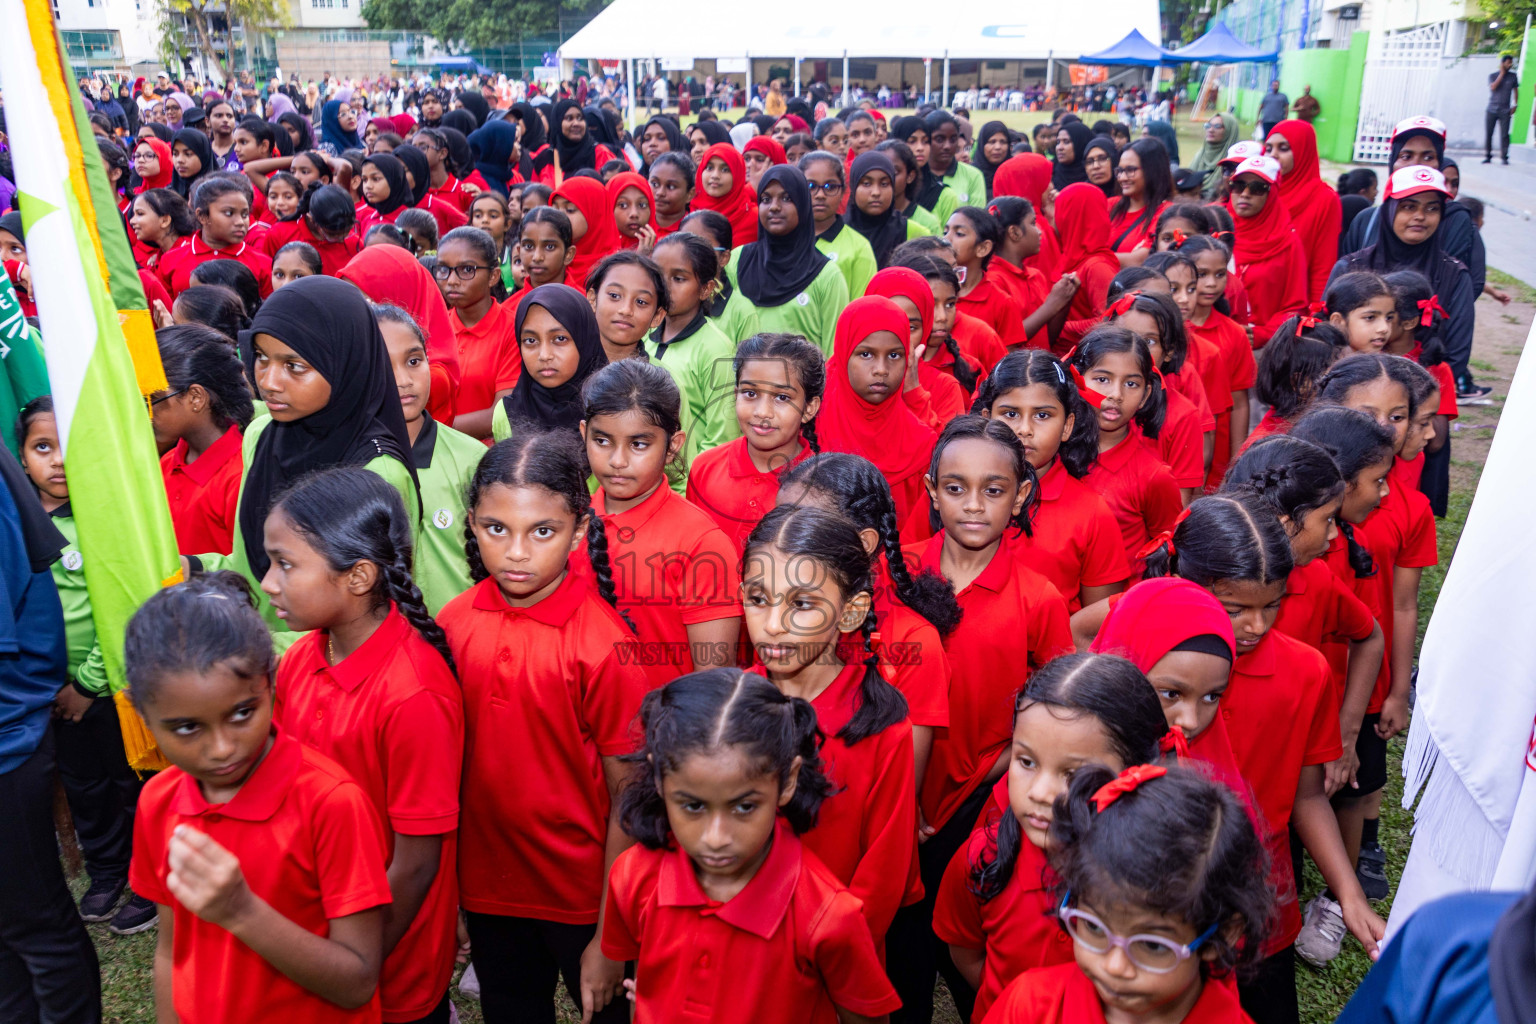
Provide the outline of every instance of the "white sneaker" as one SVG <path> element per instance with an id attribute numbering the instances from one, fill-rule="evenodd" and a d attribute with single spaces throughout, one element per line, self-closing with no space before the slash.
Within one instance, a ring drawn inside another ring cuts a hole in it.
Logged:
<path id="1" fill-rule="evenodd" d="M 461 977 L 458 987 L 459 992 L 461 996 L 478 1001 L 480 997 L 480 987 L 473 962 L 471 963 Z"/>
<path id="2" fill-rule="evenodd" d="M 1306 908 L 1303 927 L 1295 943 L 1295 948 L 1299 956 L 1314 967 L 1323 967 L 1339 955 L 1342 941 L 1347 931 L 1339 904 L 1323 895 L 1319 895 Z"/>

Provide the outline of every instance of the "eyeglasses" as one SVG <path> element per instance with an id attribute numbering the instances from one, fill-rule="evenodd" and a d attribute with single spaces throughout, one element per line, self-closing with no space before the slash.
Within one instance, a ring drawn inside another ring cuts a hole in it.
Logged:
<path id="1" fill-rule="evenodd" d="M 1068 891 L 1056 913 L 1075 943 L 1094 953 L 1104 954 L 1119 947 L 1138 968 L 1157 974 L 1169 973 L 1214 935 L 1220 922 L 1214 923 L 1188 945 L 1182 945 L 1162 936 L 1141 934 L 1124 937 L 1114 934 L 1096 915 L 1067 906 L 1072 894 Z"/>
<path id="2" fill-rule="evenodd" d="M 1114 170 L 1117 177 L 1122 176 L 1131 176 L 1140 173 L 1141 168 L 1137 166 L 1127 166 L 1121 165 Z"/>
<path id="3" fill-rule="evenodd" d="M 151 398 L 151 407 L 156 406 L 165 401 L 184 393 L 187 390 L 184 388 L 173 391 L 169 391 L 165 394 Z"/>
<path id="4" fill-rule="evenodd" d="M 455 276 L 464 281 L 470 280 L 481 270 L 489 271 L 495 268 L 488 265 L 465 264 L 456 266 L 450 266 L 440 263 L 434 267 L 432 272 L 435 279 L 441 281 L 447 281 L 451 276 Z"/>
<path id="5" fill-rule="evenodd" d="M 1271 190 L 1271 185 L 1267 182 L 1260 180 L 1236 180 L 1231 183 L 1229 187 L 1231 194 L 1251 194 L 1257 196 L 1266 196 Z"/>
<path id="6" fill-rule="evenodd" d="M 818 191 L 825 195 L 833 195 L 843 190 L 844 184 L 833 182 L 828 182 L 824 183 L 809 183 L 809 189 L 813 195 Z"/>

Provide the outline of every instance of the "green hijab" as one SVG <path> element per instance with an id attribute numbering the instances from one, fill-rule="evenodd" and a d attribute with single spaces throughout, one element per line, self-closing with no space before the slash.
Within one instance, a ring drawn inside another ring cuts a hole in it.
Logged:
<path id="1" fill-rule="evenodd" d="M 1238 120 L 1231 113 L 1221 112 L 1214 116 L 1220 120 L 1225 129 L 1223 141 L 1216 143 L 1205 141 L 1193 161 L 1188 165 L 1188 169 L 1207 172 L 1202 187 L 1202 194 L 1208 194 L 1213 191 L 1220 179 L 1218 164 L 1228 149 L 1238 141 L 1238 134 L 1240 127 Z"/>

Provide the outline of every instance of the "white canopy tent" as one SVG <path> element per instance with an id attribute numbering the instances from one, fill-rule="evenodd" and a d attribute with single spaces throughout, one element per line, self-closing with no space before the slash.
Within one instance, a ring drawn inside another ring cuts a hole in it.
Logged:
<path id="1" fill-rule="evenodd" d="M 1154 43 L 1161 41 L 1158 0 L 1088 0 L 1081 4 L 1043 3 L 996 8 L 984 4 L 942 9 L 925 0 L 891 0 L 874 10 L 856 5 L 827 5 L 824 0 L 782 0 L 770 9 L 743 3 L 709 4 L 688 18 L 666 17 L 651 0 L 615 0 L 559 48 L 561 61 L 597 60 L 624 61 L 632 74 L 632 60 L 708 60 L 747 61 L 751 58 L 782 58 L 798 62 L 803 59 L 892 58 L 929 59 L 947 64 L 951 60 L 1074 60 L 1112 45 L 1134 27 Z"/>

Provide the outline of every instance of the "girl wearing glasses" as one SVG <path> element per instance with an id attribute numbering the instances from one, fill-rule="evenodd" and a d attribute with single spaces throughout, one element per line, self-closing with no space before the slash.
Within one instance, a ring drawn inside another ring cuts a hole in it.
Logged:
<path id="1" fill-rule="evenodd" d="M 1244 326 L 1250 330 L 1254 347 L 1262 347 L 1285 320 L 1307 306 L 1307 257 L 1280 196 L 1280 164 L 1269 157 L 1257 156 L 1246 159 L 1234 170 L 1227 207 L 1235 220 L 1235 267 L 1249 299 L 1249 314 Z"/>
<path id="2" fill-rule="evenodd" d="M 1175 195 L 1168 153 L 1159 140 L 1149 137 L 1135 141 L 1119 154 L 1115 175 L 1118 186 L 1118 198 L 1110 204 L 1110 247 L 1117 253 L 1122 266 L 1139 265 L 1153 249 L 1153 230 L 1158 218 Z"/>
<path id="3" fill-rule="evenodd" d="M 850 297 L 860 297 L 879 268 L 872 247 L 862 234 L 849 228 L 839 211 L 846 188 L 844 163 L 832 154 L 824 151 L 815 151 L 804 156 L 799 164 L 810 188 L 812 217 L 816 235 L 816 249 L 835 264 L 847 284 Z"/>
<path id="4" fill-rule="evenodd" d="M 1141 766 L 1115 776 L 1105 767 L 1091 766 L 1075 774 L 1068 794 L 1058 803 L 1051 829 L 1051 862 L 1065 891 L 1056 915 L 1073 943 L 1074 963 L 1028 971 L 1006 989 L 986 1021 L 990 1024 L 1009 1024 L 1143 1019 L 1208 1024 L 1250 1024 L 1231 985 L 1208 983 L 1252 963 L 1265 938 L 1270 894 L 1264 879 L 1262 849 L 1234 794 L 1191 770 Z"/>
<path id="5" fill-rule="evenodd" d="M 433 274 L 449 309 L 458 349 L 460 380 L 456 394 L 454 428 L 482 440 L 491 436 L 492 405 L 511 389 L 510 382 L 503 391 L 496 388 L 499 378 L 515 382 L 519 366 L 512 306 L 496 302 L 492 292 L 493 279 L 500 273 L 497 247 L 491 236 L 478 228 L 462 227 L 449 232 L 441 241 Z"/>
<path id="6" fill-rule="evenodd" d="M 947 866 L 938 889 L 933 919 L 934 933 L 947 944 L 955 967 L 945 977 L 961 979 L 956 1001 L 965 1019 L 980 1024 L 1005 987 L 1027 969 L 1071 962 L 1072 943 L 1051 918 L 1060 901 L 1046 852 L 1058 798 L 1066 793 L 1073 774 L 1095 766 L 1115 772 L 1158 760 L 1160 739 L 1169 731 L 1158 697 L 1141 672 L 1124 658 L 1098 654 L 1070 654 L 1049 662 L 1033 673 L 1014 701 L 1013 728 L 1000 775 L 983 804 L 983 824 L 972 831 Z"/>

